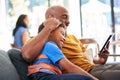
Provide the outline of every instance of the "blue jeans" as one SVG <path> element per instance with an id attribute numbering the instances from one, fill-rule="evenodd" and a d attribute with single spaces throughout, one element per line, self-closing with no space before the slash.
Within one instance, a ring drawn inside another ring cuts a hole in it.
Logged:
<path id="1" fill-rule="evenodd" d="M 38 73 L 35 73 L 30 76 L 29 75 L 30 80 L 93 80 L 91 77 L 79 74 L 63 74 L 59 75 L 55 74 L 51 74 L 40 72 L 36 72 Z"/>

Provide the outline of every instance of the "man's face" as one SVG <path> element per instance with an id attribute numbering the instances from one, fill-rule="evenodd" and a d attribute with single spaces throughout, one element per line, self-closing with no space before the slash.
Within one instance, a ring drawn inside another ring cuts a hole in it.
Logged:
<path id="1" fill-rule="evenodd" d="M 69 18 L 68 14 L 63 14 L 61 15 L 59 20 L 67 26 L 68 26 L 70 22 L 69 23 Z"/>
<path id="2" fill-rule="evenodd" d="M 67 26 L 68 26 L 70 22 L 69 23 L 69 18 L 68 11 L 65 9 L 60 9 L 57 11 L 55 11 L 54 17 L 60 20 L 61 22 Z"/>

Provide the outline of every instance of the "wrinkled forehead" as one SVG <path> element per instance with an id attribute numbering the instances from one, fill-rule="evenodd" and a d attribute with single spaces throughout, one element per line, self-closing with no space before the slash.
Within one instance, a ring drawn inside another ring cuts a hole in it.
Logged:
<path id="1" fill-rule="evenodd" d="M 66 9 L 59 9 L 59 10 L 55 12 L 58 14 L 60 14 L 60 16 L 68 16 L 69 13 L 68 12 Z"/>
<path id="2" fill-rule="evenodd" d="M 56 7 L 51 9 L 51 13 L 55 16 L 68 16 L 68 12 L 67 9 L 66 9 L 62 7 Z"/>

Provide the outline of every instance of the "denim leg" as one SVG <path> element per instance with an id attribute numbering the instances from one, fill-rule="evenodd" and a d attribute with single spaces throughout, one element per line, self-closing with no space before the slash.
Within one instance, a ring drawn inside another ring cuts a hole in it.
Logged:
<path id="1" fill-rule="evenodd" d="M 32 80 L 93 80 L 91 77 L 79 74 L 60 74 L 62 75 L 51 74 L 39 72 L 37 73 L 36 73 L 31 76 Z M 34 77 L 33 78 L 33 76 L 34 76 Z"/>

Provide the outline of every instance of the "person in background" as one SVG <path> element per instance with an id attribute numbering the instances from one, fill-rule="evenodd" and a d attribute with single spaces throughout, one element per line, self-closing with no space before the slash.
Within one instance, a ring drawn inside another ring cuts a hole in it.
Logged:
<path id="1" fill-rule="evenodd" d="M 95 79 L 93 80 L 99 80 L 88 73 L 84 71 L 79 67 L 71 63 L 64 55 L 61 50 L 64 42 L 65 40 L 66 31 L 66 27 L 63 23 L 62 25 L 58 20 L 58 26 L 55 30 L 50 33 L 48 40 L 45 44 L 41 52 L 40 51 L 38 56 L 33 63 L 31 63 L 28 67 L 28 74 L 31 80 L 91 80 Z M 41 24 L 38 30 L 39 33 L 44 27 L 44 25 L 50 24 L 49 23 L 51 19 L 47 19 L 43 24 Z M 62 68 L 63 68 L 69 72 L 69 74 L 62 74 L 61 69 Z"/>
<path id="2" fill-rule="evenodd" d="M 16 23 L 16 25 L 13 31 L 14 40 L 14 44 L 17 48 L 21 48 L 25 43 L 28 39 L 29 40 L 30 37 L 29 36 L 28 25 L 29 27 L 29 20 L 27 15 L 23 14 L 21 14 L 18 19 Z"/>

